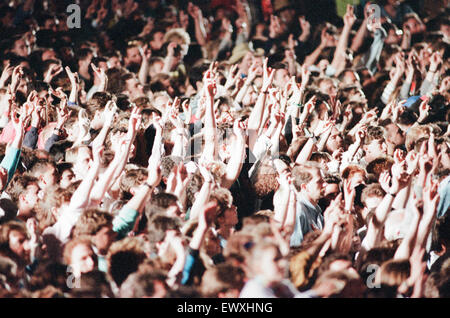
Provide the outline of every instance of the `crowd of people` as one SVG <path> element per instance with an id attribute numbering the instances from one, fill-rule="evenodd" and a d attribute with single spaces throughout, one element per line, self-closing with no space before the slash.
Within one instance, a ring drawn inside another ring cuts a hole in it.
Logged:
<path id="1" fill-rule="evenodd" d="M 270 1 L 77 0 L 71 10 L 65 10 L 73 1 L 23 0 L 0 3 L 1 57 L 0 96 L 0 297 L 48 298 L 63 297 L 178 298 L 182 297 L 301 298 L 350 297 L 373 298 L 437 298 L 450 297 L 450 137 L 449 1 L 350 1 Z M 323 3 L 323 12 L 311 12 L 312 5 Z M 344 5 L 342 17 L 335 8 Z"/>

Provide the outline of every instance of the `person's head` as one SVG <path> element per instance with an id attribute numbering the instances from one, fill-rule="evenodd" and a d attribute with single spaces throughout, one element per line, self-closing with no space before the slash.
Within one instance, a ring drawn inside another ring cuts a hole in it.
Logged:
<path id="1" fill-rule="evenodd" d="M 283 257 L 278 247 L 275 243 L 263 240 L 255 244 L 252 248 L 251 248 L 247 263 L 251 273 L 256 277 L 261 277 L 266 284 L 280 282 L 286 277 L 288 266 L 288 262 Z"/>
<path id="2" fill-rule="evenodd" d="M 30 260 L 30 247 L 28 234 L 27 229 L 25 223 L 16 221 L 10 221 L 0 226 L 0 250 L 7 253 L 7 256 L 13 257 L 13 260 L 23 265 L 29 264 Z"/>
<path id="3" fill-rule="evenodd" d="M 141 184 L 147 179 L 148 173 L 146 169 L 140 168 L 138 169 L 131 169 L 125 172 L 125 173 L 120 180 L 121 198 L 127 200 L 131 199 L 138 189 Z"/>
<path id="4" fill-rule="evenodd" d="M 377 208 L 381 203 L 385 195 L 385 191 L 384 191 L 379 183 L 372 183 L 367 186 L 363 189 L 361 197 L 361 201 L 366 209 L 371 210 Z"/>
<path id="5" fill-rule="evenodd" d="M 76 55 L 77 59 L 78 70 L 81 71 L 88 71 L 90 68 L 90 64 L 94 55 L 92 50 L 88 48 L 83 48 L 78 51 Z"/>
<path id="6" fill-rule="evenodd" d="M 320 297 L 341 298 L 348 298 L 361 297 L 365 291 L 365 287 L 358 274 L 350 270 L 346 269 L 338 271 L 330 270 L 322 274 L 316 281 L 313 287 L 314 292 Z"/>
<path id="7" fill-rule="evenodd" d="M 432 235 L 433 241 L 432 239 L 432 244 L 431 248 L 437 255 L 442 255 L 450 251 L 450 214 L 446 213 L 443 217 L 441 217 L 436 220 L 436 224 L 433 230 Z"/>
<path id="8" fill-rule="evenodd" d="M 215 218 L 217 228 L 230 228 L 236 225 L 238 221 L 237 216 L 237 212 L 236 207 L 232 203 L 233 199 L 231 193 L 228 189 L 222 188 L 218 188 L 213 191 L 210 196 L 210 201 L 216 201 L 218 209 L 216 216 L 216 220 Z"/>
<path id="9" fill-rule="evenodd" d="M 156 214 L 164 214 L 170 217 L 179 217 L 181 212 L 178 203 L 177 205 L 178 200 L 177 196 L 170 193 L 165 192 L 161 192 L 152 196 L 147 214 L 148 218 Z"/>
<path id="10" fill-rule="evenodd" d="M 19 56 L 26 57 L 30 54 L 30 52 L 28 44 L 25 39 L 21 36 L 16 36 L 11 40 L 11 44 L 10 51 L 11 52 Z"/>
<path id="11" fill-rule="evenodd" d="M 91 128 L 97 130 L 102 128 L 104 120 L 103 111 L 106 105 L 112 98 L 111 94 L 104 92 L 97 92 L 93 94 L 90 100 L 88 100 L 86 107 L 87 112 L 90 118 L 90 122 Z"/>
<path id="12" fill-rule="evenodd" d="M 344 87 L 349 86 L 357 85 L 357 87 L 360 83 L 360 77 L 357 72 L 352 69 L 346 69 L 341 73 L 339 77 L 340 81 L 340 85 Z"/>
<path id="13" fill-rule="evenodd" d="M 319 89 L 319 91 L 323 94 L 331 96 L 336 96 L 337 94 L 337 86 L 334 80 L 330 78 L 326 77 L 322 77 L 324 78 L 319 79 L 317 85 Z"/>
<path id="14" fill-rule="evenodd" d="M 292 171 L 292 175 L 294 179 L 293 183 L 297 191 L 303 194 L 313 203 L 317 203 L 319 199 L 323 196 L 325 189 L 326 185 L 323 179 L 322 172 L 318 166 L 311 163 L 306 163 L 308 164 L 295 166 Z"/>
<path id="15" fill-rule="evenodd" d="M 413 35 L 423 33 L 427 30 L 425 25 L 420 18 L 416 13 L 409 13 L 404 16 L 403 23 L 403 29 L 406 29 L 410 31 L 412 36 Z"/>
<path id="16" fill-rule="evenodd" d="M 87 273 L 93 271 L 97 266 L 97 258 L 91 246 L 92 242 L 90 237 L 83 236 L 77 237 L 69 241 L 64 247 L 63 258 L 66 265 L 70 266 L 70 268 L 75 277 L 80 277 L 82 273 Z"/>
<path id="17" fill-rule="evenodd" d="M 375 284 L 384 285 L 395 287 L 399 287 L 407 280 L 410 275 L 410 271 L 411 267 L 409 260 L 391 260 L 384 262 L 381 266 L 377 271 L 375 277 Z"/>
<path id="18" fill-rule="evenodd" d="M 244 285 L 245 274 L 243 270 L 228 263 L 222 263 L 205 271 L 203 275 L 200 289 L 202 294 L 204 297 L 223 298 L 238 298 L 240 292 Z"/>
<path id="19" fill-rule="evenodd" d="M 73 171 L 77 180 L 81 180 L 86 174 L 92 159 L 92 151 L 88 146 L 82 145 L 74 148 L 69 149 L 66 153 L 66 161 L 73 163 Z"/>
<path id="20" fill-rule="evenodd" d="M 116 237 L 117 233 L 113 231 L 113 216 L 106 212 L 91 209 L 84 211 L 80 217 L 75 225 L 73 233 L 75 237 L 87 235 L 92 237 L 92 243 L 97 249 L 101 255 L 105 255 Z"/>
<path id="21" fill-rule="evenodd" d="M 120 288 L 120 298 L 164 298 L 169 288 L 166 282 L 167 276 L 164 272 L 156 270 L 148 271 L 150 270 L 143 270 L 139 269 L 138 271 L 131 274 L 126 279 L 122 284 Z"/>
<path id="22" fill-rule="evenodd" d="M 337 272 L 347 270 L 355 274 L 358 274 L 356 270 L 353 267 L 352 260 L 351 256 L 347 254 L 343 254 L 335 252 L 326 254 L 322 259 L 322 261 L 317 271 L 317 276 L 319 277 L 323 274 L 329 271 Z"/>
<path id="23" fill-rule="evenodd" d="M 29 174 L 38 180 L 38 185 L 40 189 L 45 190 L 55 185 L 58 180 L 58 172 L 56 168 L 56 164 L 53 161 L 44 159 L 39 159 L 32 167 Z"/>
<path id="24" fill-rule="evenodd" d="M 181 28 L 175 28 L 165 33 L 164 38 L 164 43 L 167 43 L 174 42 L 181 47 L 181 58 L 182 58 L 187 55 L 189 48 L 189 46 L 191 42 L 189 34 L 183 29 Z"/>
<path id="25" fill-rule="evenodd" d="M 161 49 L 164 43 L 164 31 L 161 29 L 155 29 L 151 31 L 148 37 L 148 42 L 152 51 L 157 51 Z"/>
<path id="26" fill-rule="evenodd" d="M 352 185 L 357 186 L 363 184 L 365 184 L 367 177 L 367 173 L 365 169 L 361 166 L 356 164 L 350 164 L 343 170 L 341 175 L 343 179 L 349 181 Z"/>
<path id="27" fill-rule="evenodd" d="M 148 240 L 152 245 L 154 252 L 159 252 L 159 250 L 163 245 L 163 243 L 166 239 L 167 234 L 170 232 L 178 234 L 180 233 L 180 229 L 181 227 L 179 218 L 174 218 L 159 214 L 155 214 L 150 217 L 148 223 Z"/>
<path id="28" fill-rule="evenodd" d="M 282 63 L 277 63 L 272 66 L 275 71 L 273 82 L 276 87 L 283 89 L 290 80 L 290 78 L 288 70 L 286 65 Z"/>
<path id="29" fill-rule="evenodd" d="M 133 100 L 139 97 L 145 96 L 142 84 L 141 85 L 139 81 L 135 75 L 131 73 L 126 73 L 126 74 L 122 76 L 122 80 L 124 83 L 124 90 L 121 92 L 129 96 L 130 99 Z"/>
<path id="30" fill-rule="evenodd" d="M 385 129 L 379 126 L 369 126 L 367 128 L 365 142 L 363 148 L 365 155 L 365 159 L 368 164 L 373 160 L 377 158 L 382 156 L 387 155 L 387 146 L 385 136 L 386 134 Z"/>
<path id="31" fill-rule="evenodd" d="M 107 258 L 108 268 L 108 273 L 114 282 L 119 288 L 129 275 L 137 271 L 140 264 L 142 264 L 147 257 L 144 247 L 143 241 L 137 237 L 127 237 L 112 244 L 108 252 Z"/>
<path id="32" fill-rule="evenodd" d="M 124 52 L 123 57 L 124 62 L 125 66 L 129 69 L 138 69 L 142 62 L 142 57 L 140 53 L 140 42 L 136 41 L 132 41 L 130 42 L 129 42 Z"/>
<path id="33" fill-rule="evenodd" d="M 328 152 L 328 153 L 332 154 L 336 151 L 340 149 L 342 149 L 344 140 L 341 133 L 334 127 L 333 127 L 330 135 L 326 143 L 325 148 Z"/>
<path id="34" fill-rule="evenodd" d="M 160 57 L 152 57 L 149 62 L 149 75 L 152 80 L 156 75 L 157 75 L 161 73 L 164 66 L 164 59 Z"/>
<path id="35" fill-rule="evenodd" d="M 400 127 L 389 119 L 387 119 L 383 121 L 378 124 L 386 130 L 386 140 L 387 142 L 392 144 L 395 146 L 401 145 L 405 143 L 406 134 L 404 133 Z"/>
<path id="36" fill-rule="evenodd" d="M 319 201 L 319 206 L 323 207 L 327 207 L 336 197 L 340 192 L 342 180 L 341 180 L 340 176 L 336 175 L 325 175 L 324 178 L 325 187 L 324 191 L 323 196 Z"/>
<path id="37" fill-rule="evenodd" d="M 7 188 L 7 192 L 11 197 L 12 200 L 18 204 L 19 212 L 18 217 L 25 221 L 29 217 L 33 216 L 33 210 L 39 199 L 38 194 L 40 190 L 38 183 L 38 179 L 28 175 L 24 174 L 14 176 Z"/>
<path id="38" fill-rule="evenodd" d="M 391 157 L 387 157 L 383 156 L 384 157 L 380 157 L 373 160 L 367 165 L 366 169 L 368 174 L 370 174 L 373 176 L 374 180 L 378 180 L 382 172 L 389 171 L 394 163 L 394 161 Z"/>

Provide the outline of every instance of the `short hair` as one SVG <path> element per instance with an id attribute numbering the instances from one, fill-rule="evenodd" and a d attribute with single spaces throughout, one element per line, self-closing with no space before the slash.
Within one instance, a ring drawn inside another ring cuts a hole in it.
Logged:
<path id="1" fill-rule="evenodd" d="M 216 220 L 225 213 L 226 210 L 231 207 L 233 200 L 232 194 L 231 193 L 228 189 L 221 187 L 213 190 L 213 191 L 210 195 L 210 201 L 216 201 L 218 206 L 219 210 L 216 216 Z"/>
<path id="2" fill-rule="evenodd" d="M 307 163 L 302 165 L 298 165 L 293 168 L 291 173 L 294 178 L 294 182 L 293 183 L 297 191 L 301 191 L 301 185 L 309 183 L 313 178 L 312 171 L 317 168 L 320 172 L 320 167 L 314 162 L 309 162 Z"/>
<path id="3" fill-rule="evenodd" d="M 0 247 L 3 251 L 6 247 L 6 250 L 9 250 L 9 235 L 11 231 L 16 231 L 21 233 L 28 237 L 28 234 L 27 229 L 25 223 L 19 221 L 13 220 L 12 221 L 5 222 L 7 223 L 1 225 L 0 230 Z"/>
<path id="4" fill-rule="evenodd" d="M 162 242 L 164 239 L 168 230 L 173 230 L 180 231 L 181 226 L 180 225 L 180 219 L 171 217 L 165 215 L 157 214 L 150 217 L 148 224 L 148 238 L 150 242 L 155 244 L 158 242 Z"/>
<path id="5" fill-rule="evenodd" d="M 88 236 L 81 236 L 71 239 L 64 247 L 63 256 L 63 260 L 66 265 L 71 265 L 72 260 L 71 258 L 73 249 L 79 245 L 84 245 L 88 247 L 90 249 L 92 249 L 91 245 L 92 243 L 91 238 Z"/>
<path id="6" fill-rule="evenodd" d="M 255 193 L 257 197 L 262 198 L 266 196 L 277 189 L 279 185 L 277 179 L 277 173 L 275 169 L 271 166 L 267 164 L 263 164 L 263 165 L 259 167 L 256 171 L 254 178 L 253 187 Z"/>
<path id="7" fill-rule="evenodd" d="M 160 192 L 162 193 L 155 194 L 151 199 L 149 204 L 150 208 L 148 211 L 146 209 L 147 214 L 147 218 L 150 218 L 151 216 L 159 213 L 160 214 L 164 213 L 168 207 L 177 204 L 178 198 L 173 194 L 165 192 Z"/>
<path id="8" fill-rule="evenodd" d="M 245 274 L 243 270 L 228 263 L 222 263 L 205 271 L 202 278 L 201 285 L 201 292 L 204 297 L 218 297 L 219 293 L 226 292 L 232 289 L 236 289 L 240 291 L 244 287 L 244 282 Z"/>
<path id="9" fill-rule="evenodd" d="M 374 140 L 380 140 L 380 139 L 384 140 L 385 138 L 386 132 L 384 128 L 379 126 L 368 126 L 366 132 L 365 144 L 369 144 Z"/>
<path id="10" fill-rule="evenodd" d="M 127 279 L 128 275 L 138 270 L 140 264 L 143 263 L 147 256 L 144 249 L 144 244 L 142 240 L 137 237 L 127 237 L 112 244 L 108 252 L 107 258 L 108 268 L 108 273 L 119 288 L 126 279 Z"/>
<path id="11" fill-rule="evenodd" d="M 379 269 L 375 278 L 375 283 L 383 284 L 389 286 L 400 286 L 409 277 L 410 273 L 410 268 L 411 268 L 409 260 L 389 260 L 384 262 Z"/>
<path id="12" fill-rule="evenodd" d="M 177 38 L 182 40 L 184 44 L 189 45 L 190 45 L 191 42 L 189 34 L 182 28 L 174 28 L 165 33 L 164 38 L 164 42 L 170 42 Z"/>
<path id="13" fill-rule="evenodd" d="M 365 205 L 368 198 L 373 196 L 384 197 L 386 193 L 384 191 L 379 183 L 372 183 L 368 185 L 362 190 L 361 198 L 361 202 Z"/>
<path id="14" fill-rule="evenodd" d="M 87 112 L 91 118 L 94 115 L 97 110 L 103 110 L 108 102 L 112 99 L 112 95 L 110 93 L 106 92 L 98 92 L 94 93 L 90 100 L 87 101 L 86 108 Z"/>
<path id="15" fill-rule="evenodd" d="M 366 170 L 361 166 L 356 164 L 350 164 L 342 171 L 341 175 L 343 179 L 349 179 L 353 177 L 356 173 L 362 173 L 365 179 L 366 178 L 367 174 Z"/>
<path id="16" fill-rule="evenodd" d="M 154 296 L 155 290 L 155 281 L 159 281 L 168 289 L 166 282 L 167 275 L 163 272 L 159 270 L 146 271 L 142 271 L 139 268 L 139 271 L 130 274 L 127 278 L 122 284 L 120 288 L 120 298 L 137 298 L 150 297 Z"/>
<path id="17" fill-rule="evenodd" d="M 367 173 L 373 174 L 378 178 L 383 171 L 390 171 L 391 168 L 394 163 L 393 159 L 389 157 L 379 157 L 370 162 L 366 167 Z"/>
<path id="18" fill-rule="evenodd" d="M 74 227 L 73 234 L 74 236 L 91 235 L 89 236 L 95 235 L 98 231 L 104 227 L 112 225 L 113 220 L 113 216 L 106 212 L 94 209 L 90 209 L 83 212 L 77 221 Z"/>
<path id="19" fill-rule="evenodd" d="M 27 174 L 21 174 L 23 175 L 16 174 L 11 180 L 7 187 L 6 191 L 14 202 L 18 202 L 19 199 L 19 195 L 25 191 L 30 184 L 36 184 L 38 183 L 38 179 L 34 177 Z"/>
<path id="20" fill-rule="evenodd" d="M 120 181 L 120 188 L 122 192 L 122 198 L 125 199 L 131 199 L 131 191 L 130 193 L 131 188 L 136 187 L 142 184 L 146 179 L 148 174 L 147 170 L 143 168 L 138 168 L 140 169 L 134 169 L 127 171 Z"/>
<path id="21" fill-rule="evenodd" d="M 30 175 L 37 178 L 43 174 L 49 165 L 54 167 L 56 170 L 56 164 L 53 160 L 43 159 L 38 159 L 33 165 L 30 169 Z"/>
<path id="22" fill-rule="evenodd" d="M 399 115 L 398 119 L 398 123 L 402 125 L 412 125 L 417 121 L 418 117 L 415 113 L 407 109 L 404 112 Z"/>
<path id="23" fill-rule="evenodd" d="M 169 177 L 170 174 L 173 168 L 181 162 L 182 162 L 182 158 L 178 156 L 176 156 L 168 155 L 161 158 L 161 175 L 166 178 Z"/>

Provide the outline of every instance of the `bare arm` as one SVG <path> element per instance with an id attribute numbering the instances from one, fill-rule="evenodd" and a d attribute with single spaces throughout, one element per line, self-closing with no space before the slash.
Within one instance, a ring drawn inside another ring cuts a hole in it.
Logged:
<path id="1" fill-rule="evenodd" d="M 356 16 L 354 14 L 354 9 L 352 5 L 347 5 L 347 11 L 344 17 L 344 26 L 338 42 L 333 60 L 331 64 L 335 70 L 339 70 L 345 68 L 345 57 L 346 53 L 345 52 L 348 46 L 348 41 L 351 30 L 353 25 L 356 20 Z M 336 73 L 339 74 L 339 72 Z"/>
<path id="2" fill-rule="evenodd" d="M 245 157 L 246 136 L 243 127 L 239 127 L 240 122 L 235 121 L 233 128 L 234 134 L 236 138 L 233 144 L 233 154 L 229 160 L 224 177 L 222 179 L 221 186 L 228 189 L 232 186 L 239 176 Z"/>

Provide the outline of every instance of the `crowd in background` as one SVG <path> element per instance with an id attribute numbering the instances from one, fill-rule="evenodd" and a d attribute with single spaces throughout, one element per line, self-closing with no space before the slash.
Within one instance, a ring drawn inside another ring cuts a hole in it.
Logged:
<path id="1" fill-rule="evenodd" d="M 0 297 L 130 297 L 183 298 L 198 297 L 285 298 L 294 297 L 435 298 L 450 297 L 450 139 L 449 0 L 310 1 L 266 0 L 179 1 L 175 0 L 65 0 L 20 0 L 0 3 L 0 194 Z"/>

